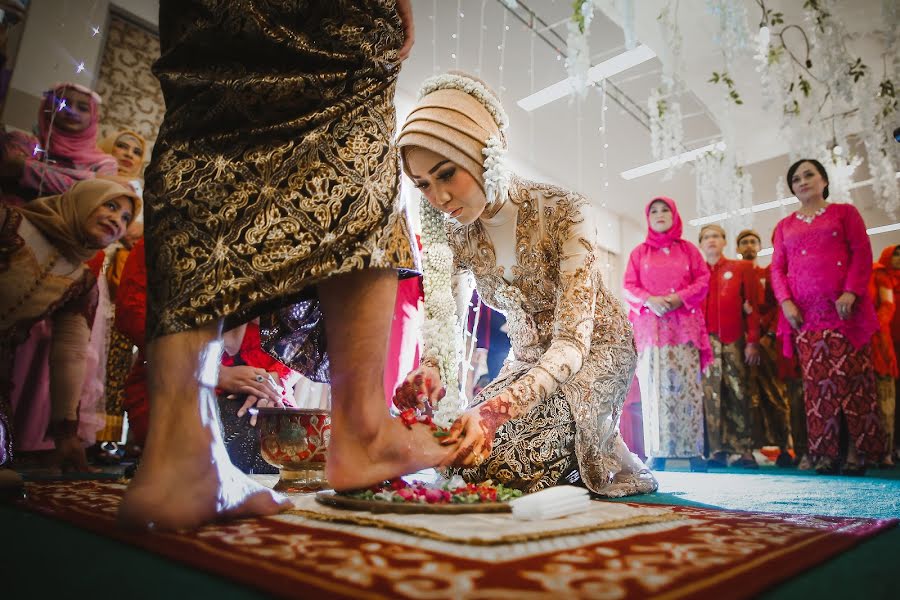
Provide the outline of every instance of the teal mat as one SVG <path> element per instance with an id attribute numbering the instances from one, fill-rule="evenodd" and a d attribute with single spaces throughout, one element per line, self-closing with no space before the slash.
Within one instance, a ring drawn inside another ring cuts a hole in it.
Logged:
<path id="1" fill-rule="evenodd" d="M 900 478 L 897 471 L 876 471 L 864 477 L 821 476 L 811 472 L 772 468 L 763 468 L 753 472 L 731 469 L 706 473 L 668 471 L 656 473 L 660 486 L 658 493 L 624 500 L 643 503 L 696 505 L 747 511 L 852 517 L 900 518 Z"/>

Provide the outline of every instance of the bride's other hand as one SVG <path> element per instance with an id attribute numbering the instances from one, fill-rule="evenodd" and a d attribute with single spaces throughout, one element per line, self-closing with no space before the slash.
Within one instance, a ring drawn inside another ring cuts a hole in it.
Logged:
<path id="1" fill-rule="evenodd" d="M 392 403 L 401 411 L 411 408 L 423 411 L 430 411 L 444 396 L 446 392 L 441 383 L 439 371 L 431 365 L 423 364 L 408 374 L 404 382 L 396 389 Z"/>

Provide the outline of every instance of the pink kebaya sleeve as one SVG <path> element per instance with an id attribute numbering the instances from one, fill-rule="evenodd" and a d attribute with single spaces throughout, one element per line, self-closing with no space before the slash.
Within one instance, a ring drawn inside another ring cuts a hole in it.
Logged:
<path id="1" fill-rule="evenodd" d="M 791 294 L 787 276 L 788 266 L 788 258 L 785 250 L 783 241 L 782 222 L 779 222 L 776 226 L 773 236 L 773 244 L 774 248 L 770 271 L 771 286 L 779 306 L 785 301 L 791 299 Z"/>
<path id="2" fill-rule="evenodd" d="M 706 297 L 708 291 L 710 279 L 710 271 L 704 259 L 697 248 L 689 242 L 685 241 L 683 245 L 689 262 L 690 269 L 691 281 L 684 287 L 676 291 L 676 293 L 688 309 L 698 308 Z"/>
<path id="3" fill-rule="evenodd" d="M 843 290 L 854 293 L 858 297 L 862 296 L 867 293 L 872 271 L 873 259 L 871 244 L 867 233 L 865 224 L 858 210 L 853 205 L 846 205 L 847 209 L 843 222 L 844 230 L 849 252 L 850 262 Z"/>
<path id="4" fill-rule="evenodd" d="M 625 272 L 623 285 L 625 293 L 624 295 L 627 302 L 634 311 L 639 311 L 646 301 L 652 294 L 642 286 L 640 271 L 640 264 L 642 251 L 642 247 L 638 246 L 631 253 Z"/>

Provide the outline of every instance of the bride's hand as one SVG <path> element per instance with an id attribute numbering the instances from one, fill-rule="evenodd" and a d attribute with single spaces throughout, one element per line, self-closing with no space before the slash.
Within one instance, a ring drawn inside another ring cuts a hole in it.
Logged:
<path id="1" fill-rule="evenodd" d="M 423 364 L 408 374 L 403 384 L 398 387 L 394 395 L 393 404 L 401 411 L 411 408 L 418 410 L 429 410 L 436 405 L 439 400 L 444 397 L 446 392 L 442 385 L 439 371 L 431 365 Z"/>
<path id="2" fill-rule="evenodd" d="M 494 437 L 499 427 L 510 419 L 510 397 L 504 392 L 479 405 L 468 410 L 451 426 L 450 434 L 440 442 L 444 445 L 460 444 L 458 449 L 446 459 L 442 466 L 451 466 L 462 467 L 479 466 L 490 454 L 492 448 Z"/>

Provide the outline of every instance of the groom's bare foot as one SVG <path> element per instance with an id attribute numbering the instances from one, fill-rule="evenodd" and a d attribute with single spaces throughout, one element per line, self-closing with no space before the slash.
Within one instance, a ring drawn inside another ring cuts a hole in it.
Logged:
<path id="1" fill-rule="evenodd" d="M 417 424 L 408 429 L 399 419 L 388 418 L 374 440 L 366 442 L 353 435 L 351 430 L 347 436 L 343 437 L 333 429 L 328 454 L 326 473 L 330 485 L 337 490 L 350 490 L 370 486 L 395 477 L 438 465 L 455 450 L 457 446 L 442 446 L 427 425 Z"/>
<path id="2" fill-rule="evenodd" d="M 208 327 L 158 338 L 148 345 L 148 386 L 151 398 L 149 431 L 140 466 L 122 501 L 119 512 L 120 524 L 131 527 L 170 530 L 192 529 L 220 519 L 271 515 L 291 507 L 291 501 L 254 482 L 231 464 L 221 437 L 214 389 L 221 353 L 221 343 L 216 340 L 216 327 Z"/>
<path id="3" fill-rule="evenodd" d="M 191 529 L 222 519 L 272 515 L 292 507 L 290 500 L 253 481 L 231 464 L 220 441 L 216 440 L 204 452 L 171 454 L 165 457 L 165 461 L 154 461 L 145 456 L 120 506 L 119 519 L 124 526 L 144 529 L 173 530 Z"/>

